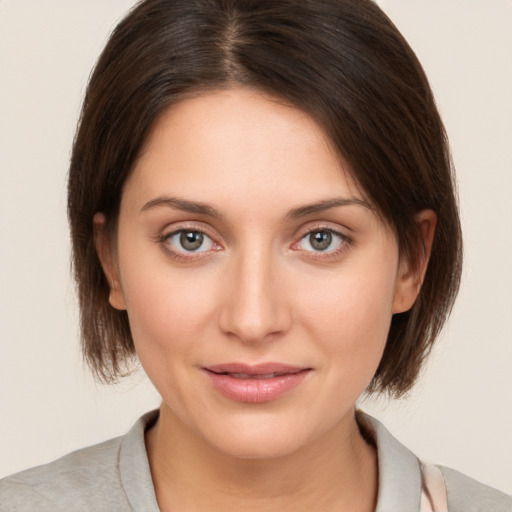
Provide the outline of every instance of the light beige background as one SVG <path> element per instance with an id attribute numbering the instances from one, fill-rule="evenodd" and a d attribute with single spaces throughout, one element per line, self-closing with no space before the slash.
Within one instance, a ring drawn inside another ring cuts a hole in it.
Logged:
<path id="1" fill-rule="evenodd" d="M 69 249 L 65 210 L 65 181 L 72 136 L 87 77 L 110 31 L 133 0 L 0 0 L 0 476 L 56 458 L 66 452 L 125 432 L 141 413 L 158 405 L 158 397 L 141 373 L 118 387 L 98 387 L 82 367 L 77 346 L 76 304 L 69 274 Z M 394 434 L 423 458 L 455 468 L 512 494 L 512 197 L 512 0 L 381 0 L 380 4 L 406 36 L 420 58 L 430 78 L 450 136 L 459 177 L 466 248 L 466 263 L 462 291 L 450 322 L 420 383 L 408 400 L 397 403 L 362 403 L 363 407 L 382 419 Z"/>

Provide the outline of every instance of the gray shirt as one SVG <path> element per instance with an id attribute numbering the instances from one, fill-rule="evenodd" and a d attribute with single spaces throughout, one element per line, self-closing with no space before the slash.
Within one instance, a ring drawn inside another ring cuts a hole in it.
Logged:
<path id="1" fill-rule="evenodd" d="M 84 512 L 89 511 L 104 512 L 159 512 L 151 476 L 144 440 L 144 431 L 156 420 L 158 411 L 153 411 L 141 417 L 126 435 L 69 454 L 51 463 L 23 471 L 0 481 L 0 512 Z M 358 412 L 358 420 L 365 430 L 370 431 L 378 450 L 379 478 L 378 500 L 376 512 L 420 512 L 421 474 L 417 457 L 399 442 L 376 419 Z M 441 467 L 448 493 L 449 512 L 512 512 L 512 497 L 482 484 L 452 469 Z"/>

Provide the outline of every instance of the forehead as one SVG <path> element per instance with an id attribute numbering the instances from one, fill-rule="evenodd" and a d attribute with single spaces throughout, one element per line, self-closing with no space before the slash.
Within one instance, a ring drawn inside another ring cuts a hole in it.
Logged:
<path id="1" fill-rule="evenodd" d="M 348 167 L 334 150 L 328 137 L 318 124 L 305 112 L 251 89 L 235 88 L 200 95 L 180 101 L 163 113 L 152 128 L 126 188 L 136 190 L 138 196 L 148 197 L 164 193 L 175 195 L 193 195 L 195 200 L 231 203 L 241 200 L 265 199 L 269 202 L 309 202 L 312 195 L 325 196 L 341 195 L 362 198 Z"/>

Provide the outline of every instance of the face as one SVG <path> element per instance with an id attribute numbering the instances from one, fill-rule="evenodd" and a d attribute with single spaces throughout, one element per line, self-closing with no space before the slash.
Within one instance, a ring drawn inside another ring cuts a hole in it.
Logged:
<path id="1" fill-rule="evenodd" d="M 395 236 L 358 192 L 347 167 L 342 165 L 319 126 L 303 112 L 247 89 L 231 89 L 184 100 L 160 117 L 123 192 L 114 260 L 99 250 L 112 287 L 110 301 L 115 308 L 127 310 L 136 350 L 144 369 L 163 398 L 163 405 L 174 419 L 217 450 L 241 457 L 266 457 L 286 454 L 316 441 L 352 419 L 354 403 L 372 379 L 381 358 L 393 313 L 410 308 L 417 291 L 407 265 L 400 262 Z M 103 220 L 100 214 L 95 220 L 100 229 Z"/>

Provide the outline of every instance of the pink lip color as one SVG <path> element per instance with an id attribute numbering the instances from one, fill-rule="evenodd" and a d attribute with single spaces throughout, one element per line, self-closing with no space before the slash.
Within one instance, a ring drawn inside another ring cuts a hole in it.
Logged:
<path id="1" fill-rule="evenodd" d="M 279 363 L 264 363 L 256 365 L 249 365 L 242 363 L 230 363 L 226 364 L 211 366 L 204 368 L 205 372 L 216 390 L 229 399 L 241 402 L 260 403 L 274 400 L 298 386 L 311 369 L 292 366 Z M 279 374 L 274 376 L 269 374 Z"/>

